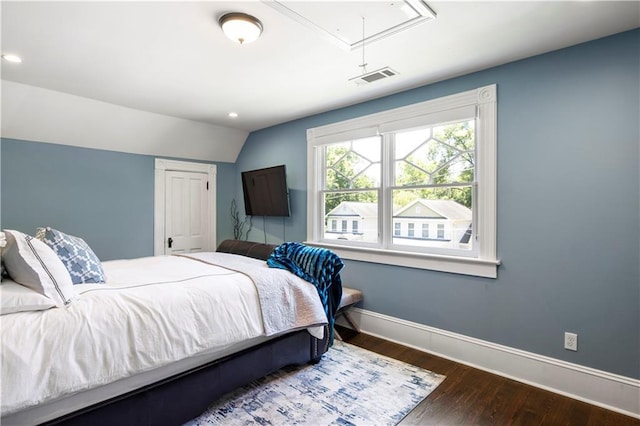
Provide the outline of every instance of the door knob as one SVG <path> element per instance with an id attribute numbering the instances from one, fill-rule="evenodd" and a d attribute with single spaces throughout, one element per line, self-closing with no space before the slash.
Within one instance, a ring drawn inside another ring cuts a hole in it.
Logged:
<path id="1" fill-rule="evenodd" d="M 170 236 L 167 241 L 168 245 L 168 248 L 171 248 L 172 246 L 173 240 Z"/>

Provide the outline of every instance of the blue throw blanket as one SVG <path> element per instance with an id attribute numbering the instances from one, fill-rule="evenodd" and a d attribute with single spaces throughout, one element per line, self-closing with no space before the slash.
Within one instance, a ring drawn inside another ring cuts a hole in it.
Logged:
<path id="1" fill-rule="evenodd" d="M 341 259 L 334 253 L 327 249 L 311 247 L 295 242 L 287 242 L 276 247 L 267 260 L 268 267 L 285 269 L 315 285 L 327 315 L 329 332 L 329 344 L 333 344 L 335 318 L 342 296 L 342 286 L 340 272 L 344 265 Z"/>

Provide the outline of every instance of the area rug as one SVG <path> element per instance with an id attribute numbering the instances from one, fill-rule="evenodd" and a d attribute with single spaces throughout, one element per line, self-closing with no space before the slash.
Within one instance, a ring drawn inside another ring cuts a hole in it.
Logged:
<path id="1" fill-rule="evenodd" d="M 187 426 L 212 425 L 365 425 L 396 425 L 444 380 L 445 376 L 386 357 L 337 340 L 318 364 L 283 369 L 226 395 L 211 406 L 201 416 L 188 422 Z"/>

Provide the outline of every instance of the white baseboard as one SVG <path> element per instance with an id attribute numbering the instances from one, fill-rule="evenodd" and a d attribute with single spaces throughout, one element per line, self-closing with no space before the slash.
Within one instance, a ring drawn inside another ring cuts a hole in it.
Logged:
<path id="1" fill-rule="evenodd" d="M 640 419 L 640 380 L 630 378 L 493 343 L 373 312 L 353 307 L 348 313 L 362 332 L 445 358 L 505 377 L 630 416 Z M 343 319 L 339 319 L 338 324 L 348 326 Z"/>

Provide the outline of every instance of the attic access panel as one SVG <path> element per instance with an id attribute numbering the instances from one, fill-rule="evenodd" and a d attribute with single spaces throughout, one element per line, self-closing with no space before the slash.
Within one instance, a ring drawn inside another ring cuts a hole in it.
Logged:
<path id="1" fill-rule="evenodd" d="M 277 10 L 290 18 L 315 31 L 325 38 L 346 50 L 353 50 L 366 44 L 383 39 L 419 24 L 437 18 L 435 13 L 423 0 L 375 1 L 334 1 L 330 2 L 316 1 L 286 1 L 264 0 L 265 4 Z M 363 40 L 363 19 L 364 17 L 365 35 Z"/>

